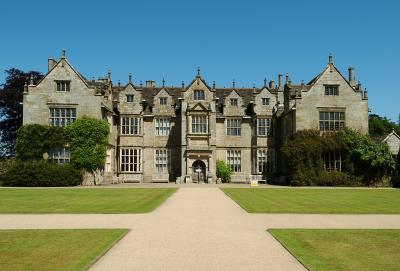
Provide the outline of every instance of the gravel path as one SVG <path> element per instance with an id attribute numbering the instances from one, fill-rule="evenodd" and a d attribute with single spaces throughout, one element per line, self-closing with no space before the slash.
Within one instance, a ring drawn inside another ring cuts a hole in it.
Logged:
<path id="1" fill-rule="evenodd" d="M 17 228 L 21 229 L 32 228 L 129 228 L 130 232 L 95 264 L 90 270 L 250 270 L 307 270 L 265 230 L 269 228 L 400 228 L 400 215 L 326 215 L 272 214 L 248 214 L 216 187 L 182 187 L 154 212 L 147 214 L 89 215 L 85 214 L 45 215 L 0 215 L 0 228 L 5 229 Z"/>

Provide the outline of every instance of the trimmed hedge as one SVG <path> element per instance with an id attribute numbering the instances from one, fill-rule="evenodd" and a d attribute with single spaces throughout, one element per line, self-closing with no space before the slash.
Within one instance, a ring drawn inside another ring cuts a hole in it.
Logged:
<path id="1" fill-rule="evenodd" d="M 76 169 L 69 164 L 61 165 L 52 162 L 42 161 L 17 161 L 11 165 L 5 173 L 0 176 L 0 182 L 4 186 L 34 187 L 49 187 L 72 186 L 80 185 L 82 182 L 82 175 L 81 171 Z"/>

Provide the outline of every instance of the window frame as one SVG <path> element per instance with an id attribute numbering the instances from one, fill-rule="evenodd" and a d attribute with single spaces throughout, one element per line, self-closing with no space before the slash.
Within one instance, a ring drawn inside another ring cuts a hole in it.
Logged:
<path id="1" fill-rule="evenodd" d="M 68 147 L 58 147 L 54 148 L 50 148 L 48 151 L 48 159 L 57 163 L 58 164 L 69 164 L 70 162 L 70 151 Z"/>
<path id="2" fill-rule="evenodd" d="M 170 135 L 171 127 L 171 119 L 168 117 L 156 117 L 155 120 L 155 135 L 158 136 L 168 136 Z"/>
<path id="3" fill-rule="evenodd" d="M 191 118 L 192 134 L 208 134 L 208 115 L 192 115 Z"/>
<path id="4" fill-rule="evenodd" d="M 205 100 L 205 94 L 204 90 L 200 89 L 195 89 L 193 93 L 193 99 L 199 101 Z"/>
<path id="5" fill-rule="evenodd" d="M 345 129 L 346 125 L 346 120 L 345 111 L 340 110 L 336 111 L 332 110 L 320 110 L 319 113 L 319 130 L 322 131 L 339 131 Z"/>
<path id="6" fill-rule="evenodd" d="M 226 152 L 226 159 L 227 163 L 231 168 L 234 173 L 242 172 L 241 164 L 242 166 L 241 159 L 241 150 L 232 149 L 228 149 Z"/>
<path id="7" fill-rule="evenodd" d="M 169 173 L 170 167 L 170 150 L 166 148 L 160 148 L 155 150 L 154 161 L 155 168 L 155 172 L 159 174 L 165 174 Z"/>
<path id="8" fill-rule="evenodd" d="M 330 151 L 323 154 L 323 156 L 324 169 L 329 172 L 332 171 L 337 171 L 341 172 L 343 167 L 343 156 L 342 152 L 338 151 Z"/>
<path id="9" fill-rule="evenodd" d="M 230 105 L 236 107 L 238 106 L 238 99 L 236 98 L 231 98 L 230 101 Z"/>
<path id="10" fill-rule="evenodd" d="M 71 90 L 71 81 L 69 80 L 55 80 L 56 86 L 55 88 L 57 92 L 70 92 Z"/>
<path id="11" fill-rule="evenodd" d="M 137 116 L 121 116 L 120 123 L 120 134 L 123 135 L 135 135 L 133 136 L 141 135 L 141 129 L 142 121 L 141 117 Z"/>
<path id="12" fill-rule="evenodd" d="M 168 98 L 166 97 L 159 97 L 159 104 L 162 105 L 167 105 L 168 103 Z"/>
<path id="13" fill-rule="evenodd" d="M 270 117 L 258 117 L 256 121 L 257 131 L 257 136 L 271 136 L 272 134 L 272 118 Z"/>
<path id="14" fill-rule="evenodd" d="M 126 102 L 130 102 L 128 103 L 134 102 L 134 94 L 126 94 Z"/>
<path id="15" fill-rule="evenodd" d="M 141 173 L 142 171 L 142 158 L 143 152 L 142 148 L 122 147 L 120 150 L 119 171 L 123 173 Z"/>
<path id="16" fill-rule="evenodd" d="M 73 107 L 49 107 L 49 126 L 56 127 L 65 127 L 70 124 L 76 121 L 77 117 L 77 109 Z"/>
<path id="17" fill-rule="evenodd" d="M 326 84 L 325 86 L 324 84 L 325 90 L 325 96 L 339 96 L 339 85 L 331 84 Z"/>
<path id="18" fill-rule="evenodd" d="M 226 134 L 229 136 L 241 136 L 241 131 L 242 119 L 240 118 L 227 118 L 226 121 Z"/>
<path id="19" fill-rule="evenodd" d="M 270 98 L 262 98 L 262 104 L 263 106 L 267 106 L 270 105 Z"/>

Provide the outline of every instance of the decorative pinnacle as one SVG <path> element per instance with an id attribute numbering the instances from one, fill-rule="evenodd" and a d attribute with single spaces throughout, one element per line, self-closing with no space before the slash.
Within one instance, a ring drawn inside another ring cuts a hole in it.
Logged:
<path id="1" fill-rule="evenodd" d="M 111 82 L 111 71 L 112 70 L 108 69 L 108 73 L 107 74 L 109 82 L 110 80 Z"/>
<path id="2" fill-rule="evenodd" d="M 131 73 L 129 73 L 128 80 L 129 84 L 132 84 L 132 77 Z"/>
<path id="3" fill-rule="evenodd" d="M 64 59 L 66 58 L 66 51 L 64 48 L 62 51 L 61 58 Z"/>
<path id="4" fill-rule="evenodd" d="M 334 53 L 330 52 L 329 57 L 329 64 L 333 64 L 333 54 Z"/>
<path id="5" fill-rule="evenodd" d="M 197 67 L 197 76 L 200 77 L 200 67 Z"/>
<path id="6" fill-rule="evenodd" d="M 162 86 L 165 87 L 165 81 L 163 77 L 162 82 Z"/>
<path id="7" fill-rule="evenodd" d="M 232 87 L 235 88 L 236 82 L 235 84 L 235 79 L 233 79 L 232 83 Z"/>
<path id="8" fill-rule="evenodd" d="M 183 90 L 185 88 L 185 84 L 183 80 L 181 83 L 182 87 Z"/>
<path id="9" fill-rule="evenodd" d="M 213 89 L 215 89 L 216 85 L 215 81 L 213 81 Z"/>
<path id="10" fill-rule="evenodd" d="M 34 85 L 34 83 L 33 74 L 30 74 L 30 85 Z"/>
<path id="11" fill-rule="evenodd" d="M 264 78 L 264 87 L 266 87 L 267 83 L 267 78 Z"/>

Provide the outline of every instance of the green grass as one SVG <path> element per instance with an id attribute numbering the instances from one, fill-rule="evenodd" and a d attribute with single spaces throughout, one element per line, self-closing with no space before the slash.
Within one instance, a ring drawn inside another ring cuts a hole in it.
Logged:
<path id="1" fill-rule="evenodd" d="M 176 191 L 176 188 L 119 188 L 89 189 L 76 188 L 28 189 L 16 189 L 4 188 L 0 190 L 0 213 L 94 213 L 144 213 L 152 211 Z"/>
<path id="2" fill-rule="evenodd" d="M 395 271 L 399 270 L 400 264 L 400 230 L 315 230 L 293 229 L 273 229 L 268 231 L 277 239 L 301 262 L 310 270 L 333 271 L 347 271 L 351 270 L 374 271 Z"/>
<path id="3" fill-rule="evenodd" d="M 5 271 L 22 271 L 29 270 L 33 271 L 38 270 L 42 271 L 51 270 L 67 271 L 78 270 L 85 270 L 126 234 L 128 230 L 120 229 L 93 229 L 85 230 L 78 230 L 0 230 L 0 270 Z"/>
<path id="4" fill-rule="evenodd" d="M 400 214 L 400 190 L 390 189 L 314 189 L 292 188 L 262 188 L 258 189 L 244 188 L 224 188 L 223 191 L 243 208 L 250 213 L 309 213 L 344 214 Z"/>

